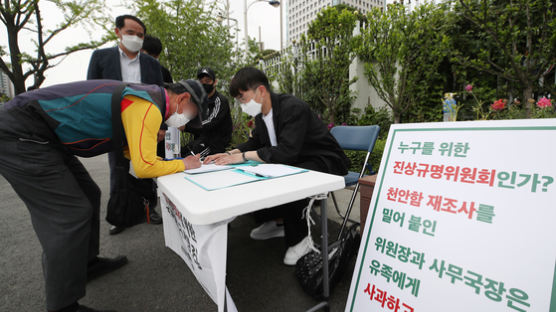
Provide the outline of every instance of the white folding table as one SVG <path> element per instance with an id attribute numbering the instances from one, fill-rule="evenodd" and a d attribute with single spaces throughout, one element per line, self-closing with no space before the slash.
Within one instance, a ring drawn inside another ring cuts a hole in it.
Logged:
<path id="1" fill-rule="evenodd" d="M 178 173 L 158 178 L 157 183 L 159 188 L 173 202 L 188 221 L 196 225 L 207 225 L 228 220 L 241 215 L 268 208 L 320 194 L 324 194 L 344 188 L 344 177 L 313 171 L 305 172 L 288 176 L 254 182 L 212 191 L 207 191 L 185 179 L 185 173 Z M 321 203 L 322 237 L 323 273 L 323 294 L 324 300 L 307 311 L 316 311 L 322 309 L 329 310 L 328 299 L 329 295 L 328 260 L 328 233 L 326 203 L 326 198 Z"/>

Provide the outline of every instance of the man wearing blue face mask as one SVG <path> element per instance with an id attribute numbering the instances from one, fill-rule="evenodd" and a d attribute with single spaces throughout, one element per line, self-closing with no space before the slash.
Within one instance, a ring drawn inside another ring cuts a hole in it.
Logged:
<path id="1" fill-rule="evenodd" d="M 249 140 L 228 153 L 217 154 L 206 158 L 205 163 L 213 161 L 217 164 L 232 164 L 253 160 L 268 163 L 280 163 L 317 171 L 340 175 L 346 175 L 349 162 L 343 151 L 322 122 L 306 103 L 291 95 L 272 93 L 266 74 L 255 68 L 247 67 L 237 71 L 230 84 L 230 94 L 239 101 L 243 111 L 251 116 L 255 117 L 255 127 Z M 251 231 L 251 238 L 260 240 L 284 236 L 288 248 L 283 260 L 286 265 L 295 265 L 298 259 L 310 251 L 306 222 L 302 217 L 302 211 L 309 201 L 305 199 L 262 211 L 258 214 L 260 221 L 266 221 L 260 226 Z M 275 218 L 283 218 L 283 226 L 276 223 Z"/>
<path id="2" fill-rule="evenodd" d="M 124 256 L 111 259 L 99 257 L 99 230 L 100 190 L 76 156 L 93 157 L 115 149 L 112 145 L 112 121 L 111 98 L 113 91 L 123 83 L 113 80 L 90 80 L 57 85 L 20 94 L 4 104 L 0 111 L 0 173 L 12 186 L 29 210 L 33 226 L 43 250 L 43 262 L 47 307 L 47 311 L 92 312 L 96 310 L 81 306 L 76 301 L 84 296 L 87 280 L 111 272 L 128 262 Z M 158 130 L 164 121 L 170 126 L 181 127 L 189 122 L 201 123 L 207 111 L 203 104 L 206 95 L 200 83 L 195 80 L 186 80 L 163 87 L 155 85 L 128 84 L 121 94 L 121 119 L 127 145 L 124 149 L 124 156 L 130 159 L 138 178 L 151 178 L 200 167 L 201 163 L 194 155 L 179 160 L 165 161 L 157 157 L 156 152 Z"/>

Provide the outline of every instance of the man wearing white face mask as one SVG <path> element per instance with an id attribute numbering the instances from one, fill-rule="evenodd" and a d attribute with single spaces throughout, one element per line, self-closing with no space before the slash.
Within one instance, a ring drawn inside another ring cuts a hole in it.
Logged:
<path id="1" fill-rule="evenodd" d="M 163 83 L 161 68 L 157 60 L 145 53 L 140 53 L 143 43 L 144 37 L 147 31 L 145 26 L 141 20 L 134 16 L 130 15 L 123 15 L 117 17 L 115 21 L 115 33 L 118 38 L 118 46 L 96 50 L 92 54 L 90 61 L 87 75 L 87 79 L 110 79 L 133 83 L 141 83 L 162 85 Z"/>
<path id="2" fill-rule="evenodd" d="M 207 157 L 205 162 L 213 161 L 217 164 L 228 164 L 239 163 L 251 160 L 268 163 L 280 163 L 317 171 L 340 175 L 346 175 L 349 161 L 343 151 L 322 122 L 306 103 L 291 95 L 271 93 L 267 76 L 261 71 L 252 67 L 247 67 L 237 71 L 230 84 L 230 94 L 239 101 L 243 111 L 255 118 L 255 127 L 249 140 L 227 153 L 218 154 Z M 309 201 L 305 199 L 258 212 L 256 215 L 263 224 L 251 231 L 251 238 L 261 240 L 277 237 L 284 237 L 288 248 L 283 260 L 286 265 L 295 265 L 298 259 L 310 251 L 306 222 L 302 217 L 302 211 Z M 276 218 L 283 218 L 283 226 L 277 224 Z"/>
<path id="3" fill-rule="evenodd" d="M 114 149 L 112 142 L 112 115 L 111 98 L 113 93 L 123 82 L 112 80 L 89 80 L 51 86 L 20 94 L 0 107 L 0 174 L 10 183 L 29 211 L 34 229 L 42 247 L 47 311 L 84 312 L 97 311 L 80 305 L 76 302 L 84 296 L 87 281 L 117 269 L 128 261 L 124 256 L 111 259 L 99 257 L 99 215 L 101 191 L 77 157 L 94 157 Z M 186 80 L 163 87 L 155 85 L 129 84 L 121 91 L 120 112 L 125 141 L 124 156 L 130 159 L 139 178 L 151 178 L 200 167 L 199 157 L 191 156 L 184 159 L 165 161 L 157 157 L 156 152 L 158 130 L 164 121 L 173 126 L 183 126 L 189 122 L 200 124 L 207 112 L 204 104 L 206 93 L 197 80 Z"/>
<path id="4" fill-rule="evenodd" d="M 117 46 L 103 49 L 95 50 L 92 55 L 90 61 L 87 76 L 87 80 L 96 79 L 107 79 L 118 80 L 130 83 L 141 83 L 163 85 L 161 66 L 157 60 L 145 53 L 139 53 L 142 46 L 144 37 L 147 31 L 146 27 L 142 21 L 136 17 L 131 15 L 123 15 L 117 17 L 115 21 L 115 33 L 119 40 Z M 110 169 L 110 188 L 112 193 L 115 187 L 115 175 L 112 174 L 116 163 L 116 156 L 110 152 L 108 156 Z M 152 224 L 160 224 L 162 221 L 161 217 L 157 214 L 155 209 L 150 209 L 150 219 Z M 111 235 L 119 233 L 125 229 L 122 227 L 111 226 L 110 231 Z M 159 133 L 159 140 L 164 136 L 161 130 Z"/>

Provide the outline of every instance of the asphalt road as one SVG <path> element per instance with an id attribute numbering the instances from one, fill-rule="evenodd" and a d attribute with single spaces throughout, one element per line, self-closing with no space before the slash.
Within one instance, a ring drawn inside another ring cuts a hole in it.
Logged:
<path id="1" fill-rule="evenodd" d="M 129 264 L 117 271 L 93 281 L 87 285 L 87 295 L 79 302 L 98 309 L 114 309 L 121 312 L 130 311 L 216 311 L 217 307 L 206 294 L 186 265 L 175 253 L 165 247 L 162 226 L 144 224 L 133 227 L 116 236 L 108 236 L 108 224 L 101 220 L 101 256 L 128 255 Z M 303 292 L 294 274 L 294 269 L 281 264 L 285 249 L 283 239 L 273 239 L 265 241 L 254 241 L 249 238 L 249 231 L 256 225 L 250 216 L 242 216 L 232 222 L 229 229 L 227 275 L 227 285 L 239 311 L 304 311 L 318 302 Z M 45 311 L 44 285 L 41 266 L 41 249 L 32 227 L 27 209 L 4 178 L 0 177 L 0 311 Z M 103 156 L 82 160 L 102 191 L 102 201 L 101 216 L 104 216 L 107 201 L 109 175 L 107 157 Z M 354 263 L 353 259 L 349 268 L 331 294 L 331 311 L 343 311 L 348 293 Z M 337 223 L 331 222 L 331 238 L 338 227 Z"/>

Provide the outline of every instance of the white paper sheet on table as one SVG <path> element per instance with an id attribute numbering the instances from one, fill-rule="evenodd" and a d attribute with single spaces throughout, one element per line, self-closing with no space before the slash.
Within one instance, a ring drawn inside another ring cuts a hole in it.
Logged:
<path id="1" fill-rule="evenodd" d="M 224 171 L 212 172 L 202 174 L 185 176 L 186 179 L 194 183 L 204 189 L 210 191 L 252 182 L 254 181 L 261 180 L 262 178 L 242 173 L 235 170 L 228 170 Z"/>
<path id="2" fill-rule="evenodd" d="M 196 174 L 212 172 L 225 170 L 234 168 L 232 167 L 223 165 L 209 164 L 202 164 L 201 167 L 194 169 L 185 170 L 184 172 L 188 174 Z"/>
<path id="3" fill-rule="evenodd" d="M 246 172 L 247 172 L 264 177 L 274 178 L 279 177 L 286 176 L 303 172 L 307 171 L 307 170 L 280 164 L 260 164 L 256 166 L 246 166 L 238 168 Z"/>

